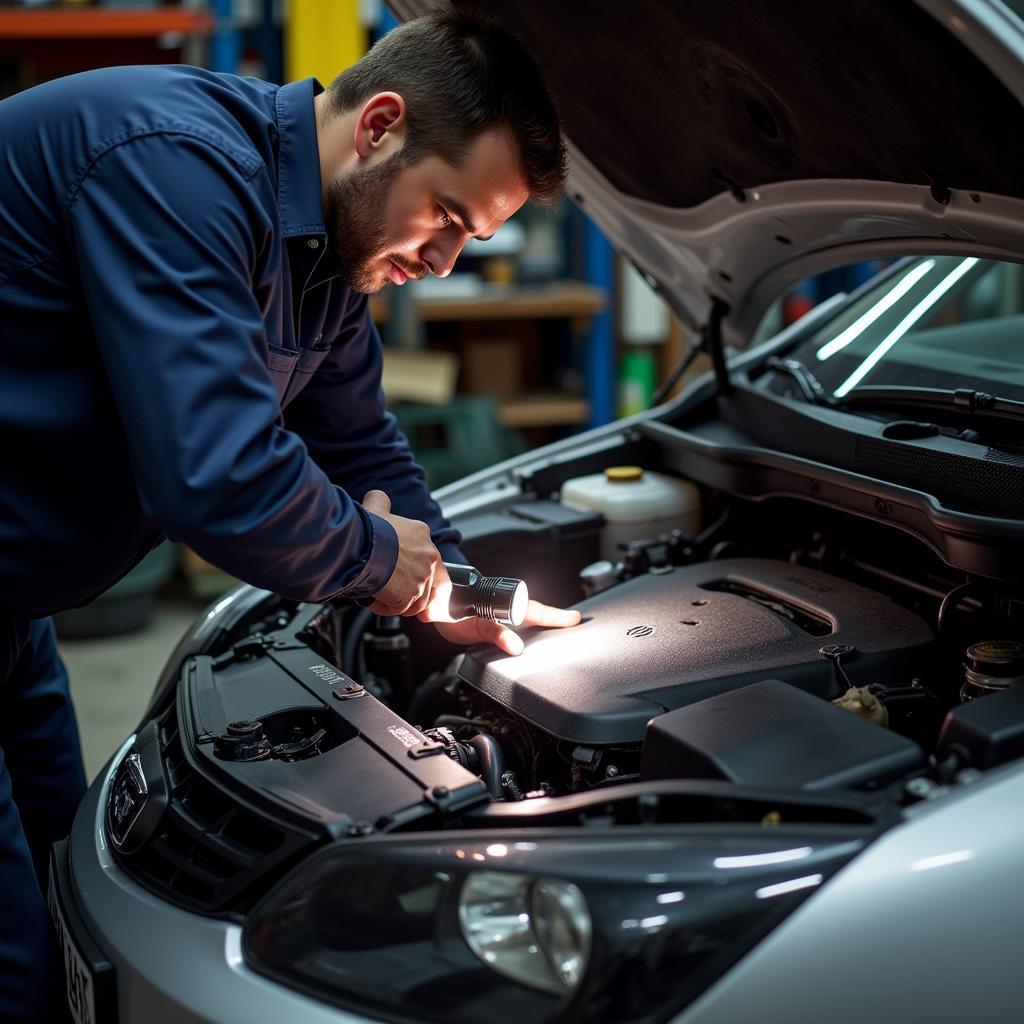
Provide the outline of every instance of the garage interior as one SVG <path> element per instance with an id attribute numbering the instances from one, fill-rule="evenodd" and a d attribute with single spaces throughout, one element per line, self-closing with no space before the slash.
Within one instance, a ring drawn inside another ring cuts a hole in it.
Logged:
<path id="1" fill-rule="evenodd" d="M 386 346 L 385 391 L 434 488 L 520 452 L 648 406 L 656 385 L 678 361 L 688 341 L 684 331 L 639 276 L 617 258 L 598 228 L 565 202 L 553 210 L 525 209 L 494 240 L 470 244 L 450 278 L 426 280 L 406 289 L 393 288 L 373 301 L 373 314 Z M 53 78 L 107 65 L 184 62 L 284 83 L 313 75 L 326 83 L 396 22 L 380 2 L 292 0 L 286 10 L 270 0 L 213 0 L 209 3 L 20 3 L 0 8 L 0 98 Z M 160 667 L 184 631 L 206 605 L 234 583 L 186 549 L 165 543 L 120 583 L 90 606 L 58 615 L 58 631 L 72 683 L 90 780 L 138 722 Z M 686 378 L 706 368 L 700 360 Z"/>
<path id="2" fill-rule="evenodd" d="M 617 254 L 594 223 L 566 200 L 552 210 L 527 206 L 489 242 L 470 242 L 448 279 L 431 278 L 375 296 L 371 308 L 385 346 L 384 387 L 393 410 L 434 488 L 524 451 L 647 408 L 693 340 L 641 275 Z M 184 62 L 282 83 L 313 75 L 325 83 L 397 23 L 380 0 L 291 0 L 286 6 L 271 0 L 222 0 L 176 3 L 24 3 L 0 7 L 0 98 L 56 77 L 107 65 Z M 235 582 L 181 546 L 166 543 L 92 605 L 58 614 L 57 627 L 79 717 L 88 776 L 93 778 L 142 714 L 160 666 L 183 632 L 208 603 L 229 590 Z M 878 262 L 855 265 L 805 280 L 771 310 L 761 330 L 765 335 L 798 318 L 829 295 L 862 282 L 878 267 Z M 670 397 L 710 366 L 701 354 L 659 399 Z"/>
<path id="3" fill-rule="evenodd" d="M 0 855 L 14 833 L 22 875 L 3 874 L 7 915 L 0 918 L 0 1022 L 47 1024 L 49 1012 L 9 1017 L 5 998 L 61 1002 L 58 1024 L 363 1020 L 413 1024 L 726 1022 L 1009 1020 L 1024 991 L 1012 964 L 1024 901 L 1016 886 L 1024 771 L 1024 151 L 1011 143 L 1024 125 L 1024 0 L 795 0 L 552 4 L 550 0 L 0 0 L 0 229 L 0 450 L 8 450 L 0 512 L 0 770 Z M 492 120 L 461 146 L 406 117 L 403 95 Z M 567 194 L 549 204 L 517 203 L 561 176 L 560 119 L 569 162 Z M 34 726 L 61 693 L 56 746 Z M 48 615 L 50 610 L 74 705 L 70 715 Z M 83 797 L 72 725 L 76 715 L 88 784 Z M 93 572 L 110 547 L 122 578 Z M 856 949 L 860 972 L 833 968 Z M 539 70 L 503 28 L 529 42 Z"/>

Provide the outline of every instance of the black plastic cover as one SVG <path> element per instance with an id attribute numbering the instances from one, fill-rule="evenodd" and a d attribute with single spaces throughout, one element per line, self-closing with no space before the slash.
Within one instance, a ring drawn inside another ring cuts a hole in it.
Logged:
<path id="1" fill-rule="evenodd" d="M 976 769 L 987 769 L 1024 755 L 1024 684 L 1017 683 L 1000 692 L 988 695 L 953 709 L 946 716 L 938 740 L 936 754 L 941 759 L 954 752 Z"/>
<path id="2" fill-rule="evenodd" d="M 531 597 L 553 605 L 567 605 L 579 600 L 582 595 L 575 569 L 564 570 L 563 566 L 578 567 L 597 560 L 604 517 L 599 513 L 571 510 L 552 500 L 537 500 L 511 505 L 501 510 L 459 517 L 458 525 L 463 538 L 460 548 L 482 574 L 492 576 L 510 576 L 527 580 Z"/>
<path id="3" fill-rule="evenodd" d="M 488 792 L 480 779 L 445 756 L 443 750 L 338 669 L 313 654 L 305 644 L 284 642 L 255 659 L 229 662 L 219 667 L 206 657 L 195 657 L 187 670 L 182 690 L 187 748 L 203 771 L 228 778 L 278 805 L 279 814 L 298 811 L 308 821 L 327 824 L 336 834 L 353 823 L 368 822 L 380 829 L 453 810 L 486 798 Z M 217 755 L 214 744 L 203 740 L 222 734 L 230 721 L 249 718 L 267 722 L 288 711 L 307 716 L 311 726 L 328 733 L 318 755 L 292 762 L 275 758 L 252 762 L 227 761 Z"/>
<path id="4" fill-rule="evenodd" d="M 648 720 L 666 711 L 774 676 L 822 698 L 838 697 L 840 689 L 830 662 L 819 653 L 824 644 L 852 646 L 842 664 L 854 685 L 899 682 L 913 674 L 933 636 L 925 621 L 877 592 L 812 569 L 766 559 L 735 559 L 709 562 L 635 578 L 577 605 L 585 616 L 582 625 L 566 630 L 535 630 L 524 634 L 528 648 L 519 658 L 508 657 L 493 648 L 474 648 L 461 664 L 460 677 L 538 728 L 565 740 L 592 745 L 640 743 Z"/>
<path id="5" fill-rule="evenodd" d="M 318 606 L 305 606 L 285 631 L 248 636 L 216 656 L 198 655 L 185 659 L 176 701 L 146 725 L 116 778 L 108 827 L 121 867 L 136 881 L 175 905 L 206 914 L 239 915 L 303 855 L 329 839 L 398 829 L 414 823 L 439 824 L 449 814 L 489 799 L 485 782 L 445 755 L 444 746 L 429 739 L 297 637 L 319 614 Z M 257 759 L 239 759 L 230 739 L 260 736 L 268 746 Z"/>
<path id="6" fill-rule="evenodd" d="M 887 782 L 925 765 L 925 752 L 914 742 L 777 680 L 767 680 L 733 692 L 719 695 L 653 719 L 646 730 L 642 759 L 642 777 L 720 779 L 738 783 L 817 790 L 871 786 Z"/>

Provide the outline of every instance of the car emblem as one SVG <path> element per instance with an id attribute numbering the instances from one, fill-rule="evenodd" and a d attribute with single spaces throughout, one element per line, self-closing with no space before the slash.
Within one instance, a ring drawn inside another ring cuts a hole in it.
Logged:
<path id="1" fill-rule="evenodd" d="M 655 627 L 650 625 L 645 624 L 634 626 L 626 630 L 626 635 L 630 637 L 638 638 L 650 636 L 655 632 Z"/>
<path id="2" fill-rule="evenodd" d="M 119 851 L 124 847 L 132 828 L 138 820 L 146 804 L 148 793 L 148 788 L 139 753 L 133 752 L 125 758 L 119 768 L 109 794 L 107 808 L 108 828 L 112 842 Z"/>

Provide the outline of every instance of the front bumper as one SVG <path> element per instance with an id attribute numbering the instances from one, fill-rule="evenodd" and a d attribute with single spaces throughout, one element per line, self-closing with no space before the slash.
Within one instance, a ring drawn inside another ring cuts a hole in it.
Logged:
<path id="1" fill-rule="evenodd" d="M 80 914 L 71 929 L 84 929 L 87 934 L 75 936 L 81 945 L 95 944 L 114 967 L 119 1021 L 161 1024 L 278 1024 L 282 1021 L 311 1024 L 364 1024 L 367 1019 L 318 1003 L 258 975 L 246 968 L 241 955 L 241 928 L 228 922 L 207 918 L 173 907 L 134 883 L 117 864 L 107 843 L 104 820 L 108 789 L 117 767 L 134 742 L 134 735 L 128 739 L 89 790 L 77 814 L 68 843 L 68 872 L 65 876 L 72 892 L 61 892 L 65 902 L 73 900 Z"/>

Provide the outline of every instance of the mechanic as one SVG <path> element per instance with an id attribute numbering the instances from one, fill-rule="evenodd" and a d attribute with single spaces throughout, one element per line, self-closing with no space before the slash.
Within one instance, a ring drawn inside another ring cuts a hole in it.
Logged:
<path id="1" fill-rule="evenodd" d="M 314 79 L 278 86 L 189 67 L 111 68 L 46 83 L 0 103 L 0 729 L 0 1020 L 40 1022 L 55 1013 L 43 894 L 50 844 L 67 833 L 85 785 L 76 724 L 49 614 L 85 603 L 126 574 L 164 536 L 183 541 L 209 562 L 250 583 L 301 600 L 372 599 L 372 610 L 430 620 L 453 642 L 492 641 L 512 655 L 522 652 L 521 638 L 498 624 L 475 619 L 446 624 L 446 560 L 461 562 L 456 531 L 446 522 L 382 398 L 380 341 L 368 314 L 367 294 L 431 274 L 446 276 L 469 237 L 488 238 L 529 198 L 550 203 L 563 188 L 565 157 L 558 118 L 534 60 L 520 42 L 481 17 L 448 11 L 398 27 L 324 90 Z M 526 625 L 572 626 L 579 614 L 532 603 Z"/>

